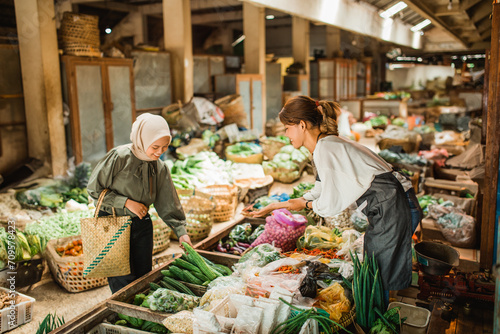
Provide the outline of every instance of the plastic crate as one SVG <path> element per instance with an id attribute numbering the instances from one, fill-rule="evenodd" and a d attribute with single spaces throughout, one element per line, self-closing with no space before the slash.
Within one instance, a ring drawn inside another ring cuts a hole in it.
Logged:
<path id="1" fill-rule="evenodd" d="M 393 302 L 389 304 L 388 309 L 396 307 L 401 307 L 400 312 L 400 317 L 402 318 L 407 317 L 406 321 L 402 324 L 401 333 L 404 334 L 426 334 L 430 319 L 431 312 L 427 309 L 400 302 Z"/>
<path id="2" fill-rule="evenodd" d="M 30 322 L 32 319 L 33 310 L 33 306 L 35 302 L 35 299 L 20 293 L 16 293 L 21 299 L 20 303 L 15 305 L 14 310 L 14 319 L 10 318 L 12 311 L 10 307 L 2 309 L 0 312 L 0 333 L 6 332 L 23 324 Z M 6 292 L 10 294 L 12 292 L 8 289 L 2 288 L 0 286 L 0 291 Z"/>

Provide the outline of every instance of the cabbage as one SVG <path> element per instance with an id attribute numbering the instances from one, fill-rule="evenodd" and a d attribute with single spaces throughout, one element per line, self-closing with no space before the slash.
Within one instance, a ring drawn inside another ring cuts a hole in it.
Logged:
<path id="1" fill-rule="evenodd" d="M 280 151 L 280 153 L 286 153 L 290 154 L 296 149 L 292 146 L 294 145 L 285 145 L 287 146 L 282 147 Z"/>
<path id="2" fill-rule="evenodd" d="M 286 153 L 284 153 L 280 152 L 274 156 L 273 161 L 277 163 L 282 162 L 290 161 L 291 159 L 291 158 L 290 154 Z"/>
<path id="3" fill-rule="evenodd" d="M 291 160 L 301 162 L 307 159 L 307 157 L 299 150 L 295 149 L 292 153 L 291 156 Z"/>

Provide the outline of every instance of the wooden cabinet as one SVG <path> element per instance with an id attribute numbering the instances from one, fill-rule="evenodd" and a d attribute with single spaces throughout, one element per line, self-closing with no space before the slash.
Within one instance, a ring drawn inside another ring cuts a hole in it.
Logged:
<path id="1" fill-rule="evenodd" d="M 262 76 L 259 74 L 227 74 L 225 75 L 219 75 L 215 76 L 215 89 L 216 97 L 220 97 L 231 94 L 237 94 L 241 95 L 243 101 L 244 109 L 247 114 L 248 123 L 252 129 L 257 129 L 260 133 L 264 133 L 265 119 L 265 85 Z"/>
<path id="2" fill-rule="evenodd" d="M 309 84 L 309 75 L 305 74 L 292 74 L 284 76 L 284 84 L 283 82 L 284 91 L 299 91 L 301 95 L 305 95 L 308 96 L 310 95 Z"/>
<path id="3" fill-rule="evenodd" d="M 154 52 L 138 50 L 134 50 L 131 54 L 133 59 L 133 66 L 135 93 L 136 109 L 139 111 L 150 111 L 159 109 L 172 104 L 171 59 L 170 53 L 166 52 Z"/>
<path id="4" fill-rule="evenodd" d="M 135 111 L 133 68 L 133 61 L 129 59 L 99 58 L 91 58 L 68 56 L 62 56 L 63 82 L 63 97 L 70 109 L 70 149 L 75 158 L 77 164 L 83 161 L 94 164 L 106 154 L 113 147 L 128 143 L 132 124 L 135 119 Z"/>
<path id="5" fill-rule="evenodd" d="M 28 146 L 26 120 L 23 93 L 22 77 L 20 61 L 19 50 L 17 45 L 0 45 L 0 62 L 2 65 L 2 69 L 0 77 L 0 174 L 7 174 L 15 168 L 25 162 L 28 157 Z"/>
<path id="6" fill-rule="evenodd" d="M 201 95 L 205 95 L 214 93 L 213 84 L 213 76 L 220 75 L 225 73 L 225 56 L 200 55 L 193 55 L 193 90 L 194 94 Z"/>
<path id="7" fill-rule="evenodd" d="M 319 99 L 324 100 L 333 100 L 337 101 L 341 99 L 348 99 L 356 97 L 357 75 L 357 62 L 358 61 L 340 58 L 336 58 L 332 59 L 318 59 L 318 87 Z"/>

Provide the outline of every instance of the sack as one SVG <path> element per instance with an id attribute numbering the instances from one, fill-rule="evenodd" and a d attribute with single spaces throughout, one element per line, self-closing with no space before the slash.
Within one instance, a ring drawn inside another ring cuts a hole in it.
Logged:
<path id="1" fill-rule="evenodd" d="M 130 253 L 130 242 L 131 220 L 129 216 L 123 216 L 117 217 L 113 207 L 113 215 L 105 217 L 98 217 L 99 210 L 105 195 L 110 189 L 104 189 L 100 195 L 96 207 L 94 217 L 81 219 L 81 228 L 82 242 L 84 249 L 84 277 L 106 277 L 121 276 L 130 274 L 130 265 L 129 261 Z"/>

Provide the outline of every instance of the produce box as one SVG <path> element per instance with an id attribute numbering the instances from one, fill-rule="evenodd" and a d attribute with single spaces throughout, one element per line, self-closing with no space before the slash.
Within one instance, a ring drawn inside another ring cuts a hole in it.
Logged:
<path id="1" fill-rule="evenodd" d="M 245 223 L 250 223 L 254 229 L 259 226 L 264 225 L 266 222 L 264 218 L 254 218 L 244 217 L 237 220 L 233 223 L 229 225 L 224 229 L 215 234 L 204 239 L 193 246 L 197 250 L 202 250 L 210 252 L 215 252 L 218 254 L 226 256 L 234 256 L 231 254 L 223 253 L 217 250 L 217 246 L 220 240 L 226 239 L 230 233 L 237 225 Z M 236 255 L 238 259 L 242 255 Z"/>
<path id="2" fill-rule="evenodd" d="M 0 286 L 3 287 L 8 288 L 8 283 L 7 279 L 14 277 L 15 279 L 15 285 L 17 289 L 32 285 L 40 281 L 45 267 L 45 263 L 43 259 L 38 255 L 35 256 L 39 258 L 36 258 L 25 261 L 17 262 L 16 261 L 14 270 L 10 269 L 7 267 L 0 271 Z M 10 273 L 15 273 L 15 275 L 11 275 Z"/>
<path id="3" fill-rule="evenodd" d="M 112 311 L 134 317 L 149 321 L 160 323 L 173 314 L 157 311 L 153 311 L 148 308 L 134 305 L 133 302 L 135 295 L 143 293 L 146 294 L 150 292 L 150 283 L 158 283 L 162 280 L 164 276 L 161 272 L 163 270 L 168 270 L 174 260 L 181 257 L 181 254 L 176 254 L 174 258 L 167 262 L 163 265 L 154 270 L 149 274 L 133 282 L 118 292 L 113 295 L 106 302 L 106 306 Z M 231 266 L 235 264 L 239 258 L 235 256 L 222 256 L 214 253 L 197 250 L 200 255 L 216 264 L 221 264 L 227 266 Z M 189 283 L 184 283 L 196 296 L 202 296 L 206 291 L 207 287 Z"/>
<path id="4" fill-rule="evenodd" d="M 475 217 L 477 209 L 477 199 L 479 188 L 477 183 L 473 182 L 462 182 L 447 180 L 430 178 L 426 178 L 423 186 L 425 194 L 429 194 L 435 197 L 441 197 L 446 200 L 450 200 L 455 203 L 456 206 L 463 209 L 468 215 Z"/>
<path id="5" fill-rule="evenodd" d="M 83 270 L 84 262 L 83 255 L 75 256 L 62 256 L 55 250 L 60 247 L 66 247 L 70 242 L 81 240 L 81 236 L 73 236 L 69 237 L 57 239 L 49 241 L 44 255 L 49 265 L 49 267 L 56 282 L 69 292 L 79 292 L 106 285 L 108 284 L 107 277 L 97 278 L 85 278 L 83 275 Z"/>
<path id="6" fill-rule="evenodd" d="M 9 318 L 10 313 L 11 315 L 11 310 L 10 306 L 4 308 L 0 310 L 0 333 L 4 333 L 21 325 L 29 322 L 32 320 L 33 306 L 35 302 L 34 298 L 15 292 L 16 300 L 14 310 L 15 315 L 14 319 Z M 4 288 L 0 288 L 0 294 L 11 294 L 11 290 Z"/>

